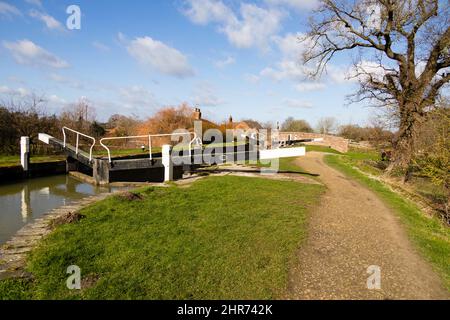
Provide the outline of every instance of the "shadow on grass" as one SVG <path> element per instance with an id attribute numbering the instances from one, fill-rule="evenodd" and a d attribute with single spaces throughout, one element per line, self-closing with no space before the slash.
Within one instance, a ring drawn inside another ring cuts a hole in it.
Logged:
<path id="1" fill-rule="evenodd" d="M 190 171 L 193 173 L 200 173 L 204 172 L 219 173 L 229 172 L 234 173 L 261 173 L 262 166 L 261 169 L 248 169 L 220 168 L 210 169 L 198 170 Z M 306 172 L 304 171 L 279 170 L 278 170 L 274 172 L 276 173 L 285 174 L 305 175 L 307 176 L 318 177 L 321 175 L 319 174 Z"/>

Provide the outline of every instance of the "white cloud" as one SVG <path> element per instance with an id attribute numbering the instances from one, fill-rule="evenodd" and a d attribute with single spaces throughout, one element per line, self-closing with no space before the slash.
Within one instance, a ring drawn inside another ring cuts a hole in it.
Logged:
<path id="1" fill-rule="evenodd" d="M 29 13 L 30 16 L 44 23 L 47 28 L 51 30 L 56 30 L 61 31 L 65 30 L 62 24 L 57 20 L 53 17 L 45 13 L 32 9 Z"/>
<path id="2" fill-rule="evenodd" d="M 303 81 L 307 78 L 307 74 L 310 70 L 309 68 L 299 63 L 299 61 L 291 60 L 282 60 L 276 63 L 275 67 L 268 67 L 264 69 L 260 72 L 260 76 L 264 77 L 268 77 L 276 81 L 286 80 L 290 80 L 298 82 Z"/>
<path id="3" fill-rule="evenodd" d="M 194 75 L 194 72 L 192 68 L 189 64 L 186 56 L 176 49 L 169 46 L 161 42 L 148 37 L 138 37 L 130 42 L 127 46 L 128 53 L 142 65 L 151 67 L 153 69 L 165 74 L 181 78 L 189 77 Z"/>
<path id="4" fill-rule="evenodd" d="M 372 61 L 362 60 L 357 65 L 352 67 L 348 70 L 343 72 L 334 72 L 336 78 L 335 80 L 336 82 L 340 80 L 343 82 L 347 81 L 367 81 L 370 75 L 376 80 L 382 82 L 384 81 L 384 77 L 386 73 L 385 69 L 377 63 Z M 339 74 L 341 76 L 339 79 Z"/>
<path id="5" fill-rule="evenodd" d="M 367 21 L 365 23 L 367 27 L 373 30 L 380 30 L 382 22 L 382 8 L 380 4 L 374 3 L 375 4 L 368 5 L 366 9 L 366 13 L 368 17 Z"/>
<path id="6" fill-rule="evenodd" d="M 152 108 L 156 106 L 156 101 L 153 93 L 149 90 L 141 86 L 131 86 L 129 87 L 125 87 L 119 88 L 119 94 L 121 98 L 124 102 L 123 106 L 128 109 L 147 107 Z"/>
<path id="7" fill-rule="evenodd" d="M 65 68 L 69 66 L 67 62 L 58 57 L 35 44 L 31 41 L 26 39 L 14 42 L 10 42 L 4 41 L 3 46 L 10 51 L 15 61 L 20 64 L 41 67 L 61 68 Z"/>
<path id="8" fill-rule="evenodd" d="M 238 48 L 249 48 L 255 46 L 257 46 L 263 49 L 267 49 L 267 44 L 271 37 L 279 31 L 284 14 L 280 10 L 264 9 L 252 4 L 244 4 L 241 5 L 241 13 L 242 19 L 236 23 L 228 24 L 221 29 L 227 36 L 229 41 Z"/>
<path id="9" fill-rule="evenodd" d="M 292 99 L 287 99 L 282 103 L 285 105 L 292 108 L 311 108 L 314 106 L 312 102 L 302 100 Z"/>
<path id="10" fill-rule="evenodd" d="M 217 96 L 214 89 L 211 85 L 206 83 L 202 83 L 202 84 L 197 85 L 195 89 L 194 90 L 194 94 L 193 103 L 200 106 L 204 106 L 208 107 L 221 105 L 225 102 Z"/>
<path id="11" fill-rule="evenodd" d="M 47 99 L 48 102 L 52 104 L 62 105 L 66 105 L 67 103 L 68 102 L 64 99 L 59 97 L 60 96 L 54 95 L 50 95 Z"/>
<path id="12" fill-rule="evenodd" d="M 300 83 L 295 86 L 296 90 L 300 91 L 301 92 L 307 92 L 312 91 L 321 90 L 326 88 L 326 85 L 324 83 L 316 82 L 303 82 L 301 83 Z"/>
<path id="13" fill-rule="evenodd" d="M 0 94 L 10 95 L 14 96 L 25 97 L 30 95 L 30 93 L 28 89 L 22 87 L 15 89 L 16 88 L 11 88 L 7 86 L 0 86 Z"/>
<path id="14" fill-rule="evenodd" d="M 25 99 L 33 98 L 34 93 L 28 89 L 23 87 L 16 88 L 12 88 L 7 86 L 0 86 L 0 95 L 6 95 L 12 98 L 19 98 L 20 100 Z M 46 106 L 51 106 L 51 107 L 64 105 L 68 102 L 66 100 L 54 94 L 50 95 L 42 95 L 44 102 Z"/>
<path id="15" fill-rule="evenodd" d="M 280 30 L 282 20 L 286 15 L 284 11 L 274 8 L 263 8 L 253 4 L 243 3 L 240 5 L 239 16 L 237 15 L 221 1 L 217 0 L 186 0 L 186 7 L 183 12 L 193 23 L 204 25 L 212 22 L 219 25 L 219 31 L 225 34 L 231 44 L 239 48 L 249 48 L 255 46 L 265 50 L 267 49 L 270 38 Z"/>
<path id="16" fill-rule="evenodd" d="M 320 2 L 319 0 L 265 0 L 267 3 L 272 5 L 279 6 L 284 6 L 295 9 L 300 12 L 317 8 Z"/>
<path id="17" fill-rule="evenodd" d="M 322 78 L 327 78 L 331 83 L 338 84 L 343 84 L 351 82 L 356 82 L 357 79 L 354 78 L 354 67 L 349 68 L 347 67 L 335 65 L 329 63 L 327 66 Z"/>
<path id="18" fill-rule="evenodd" d="M 109 52 L 110 50 L 110 48 L 106 45 L 100 42 L 96 41 L 94 41 L 93 43 L 92 41 L 92 46 L 98 50 L 104 52 Z"/>
<path id="19" fill-rule="evenodd" d="M 276 81 L 287 80 L 291 80 L 297 82 L 306 81 L 310 72 L 312 71 L 311 68 L 301 63 L 301 55 L 308 43 L 300 43 L 299 39 L 303 35 L 300 33 L 294 34 L 290 33 L 283 37 L 274 37 L 273 40 L 276 44 L 281 54 L 281 58 L 274 66 L 263 69 L 259 74 L 264 77 L 269 77 Z"/>
<path id="20" fill-rule="evenodd" d="M 11 17 L 15 15 L 22 15 L 22 13 L 14 6 L 5 2 L 1 1 L 0 2 L 0 16 Z"/>
<path id="21" fill-rule="evenodd" d="M 121 32 L 118 32 L 117 37 L 117 41 L 121 44 L 126 44 L 126 43 L 128 40 L 126 36 Z"/>
<path id="22" fill-rule="evenodd" d="M 341 66 L 337 66 L 330 63 L 327 66 L 326 71 L 322 76 L 322 82 L 314 81 L 311 77 L 315 70 L 312 66 L 302 63 L 302 56 L 305 50 L 311 47 L 312 43 L 308 40 L 300 41 L 305 35 L 301 33 L 289 33 L 282 37 L 274 37 L 273 40 L 276 44 L 281 55 L 281 59 L 273 65 L 265 68 L 261 70 L 259 75 L 277 81 L 289 80 L 295 82 L 295 87 L 299 92 L 304 92 L 324 89 L 329 83 L 339 84 L 348 83 L 354 81 L 349 78 L 349 73 L 348 68 Z"/>
<path id="23" fill-rule="evenodd" d="M 227 24 L 232 24 L 238 22 L 232 10 L 228 7 L 221 1 L 213 0 L 186 0 L 186 7 L 183 12 L 191 21 L 197 24 L 205 25 L 211 22 L 219 22 Z"/>
<path id="24" fill-rule="evenodd" d="M 219 60 L 214 63 L 216 67 L 221 68 L 225 68 L 227 66 L 234 64 L 236 61 L 234 57 L 229 56 L 222 60 Z"/>
<path id="25" fill-rule="evenodd" d="M 51 73 L 48 77 L 49 79 L 53 81 L 67 86 L 72 88 L 79 89 L 84 89 L 84 86 L 79 82 L 73 79 L 65 77 L 55 73 Z"/>
<path id="26" fill-rule="evenodd" d="M 313 44 L 309 41 L 301 42 L 300 39 L 305 36 L 303 33 L 289 33 L 282 37 L 277 36 L 273 38 L 273 39 L 282 55 L 286 59 L 294 59 L 298 60 L 301 56 L 304 51 L 309 48 Z"/>
<path id="27" fill-rule="evenodd" d="M 260 76 L 254 74 L 250 74 L 246 73 L 248 74 L 244 74 L 244 79 L 248 82 L 254 84 L 258 83 L 260 80 Z"/>

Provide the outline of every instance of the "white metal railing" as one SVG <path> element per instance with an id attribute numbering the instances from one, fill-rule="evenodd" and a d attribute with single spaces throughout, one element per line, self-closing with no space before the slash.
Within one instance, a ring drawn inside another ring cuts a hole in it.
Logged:
<path id="1" fill-rule="evenodd" d="M 80 136 L 87 138 L 93 141 L 93 143 L 90 148 L 89 157 L 89 161 L 92 161 L 93 151 L 93 149 L 96 143 L 96 139 L 95 138 L 82 133 L 67 127 L 63 127 L 62 129 L 64 140 L 63 138 L 63 143 L 64 149 L 66 146 L 66 130 L 67 130 L 76 134 L 76 142 L 75 151 L 77 155 L 79 152 L 79 140 Z"/>
<path id="2" fill-rule="evenodd" d="M 102 142 L 107 141 L 115 140 L 136 139 L 148 139 L 149 160 L 152 160 L 152 138 L 164 137 L 171 136 L 182 136 L 189 135 L 189 136 L 193 135 L 193 139 L 189 143 L 189 156 L 191 156 L 191 150 L 194 143 L 201 145 L 202 143 L 195 132 L 187 132 L 185 133 L 162 134 L 160 134 L 131 136 L 117 137 L 108 137 L 100 139 L 100 145 L 107 150 L 109 162 L 112 162 L 111 156 L 111 152 L 108 146 L 107 146 Z"/>

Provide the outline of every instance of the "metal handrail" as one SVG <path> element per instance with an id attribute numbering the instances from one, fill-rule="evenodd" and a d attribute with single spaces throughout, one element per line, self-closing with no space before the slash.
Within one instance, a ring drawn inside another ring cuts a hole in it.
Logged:
<path id="1" fill-rule="evenodd" d="M 63 143 L 64 149 L 66 146 L 66 134 L 65 130 L 72 131 L 70 132 L 76 133 L 76 149 L 75 151 L 78 156 L 79 150 L 79 136 L 82 136 L 92 140 L 94 142 L 93 143 L 90 148 L 89 159 L 89 161 L 93 161 L 92 160 L 93 149 L 96 143 L 96 139 L 95 138 L 82 133 L 73 129 L 67 127 L 63 127 L 62 130 L 63 135 L 64 139 L 63 138 Z"/>
<path id="2" fill-rule="evenodd" d="M 165 134 L 160 134 L 132 136 L 116 137 L 110 137 L 102 138 L 99 142 L 101 146 L 107 150 L 108 155 L 108 159 L 111 164 L 112 161 L 111 156 L 111 152 L 108 146 L 107 146 L 102 142 L 112 140 L 131 139 L 144 138 L 148 138 L 149 152 L 149 159 L 152 160 L 152 142 L 151 144 L 152 137 L 178 136 L 189 135 L 194 135 L 194 138 L 190 141 L 189 146 L 189 156 L 191 156 L 191 150 L 192 144 L 195 142 L 199 143 L 198 142 L 197 134 L 194 132 L 189 132 L 183 133 L 179 132 L 181 133 Z"/>

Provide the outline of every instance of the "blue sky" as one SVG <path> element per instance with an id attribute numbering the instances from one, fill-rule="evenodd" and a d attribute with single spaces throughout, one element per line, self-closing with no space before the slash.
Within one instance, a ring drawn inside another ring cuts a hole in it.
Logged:
<path id="1" fill-rule="evenodd" d="M 282 121 L 289 116 L 305 119 L 314 125 L 320 117 L 334 116 L 342 123 L 364 123 L 374 110 L 361 105 L 346 106 L 345 96 L 356 90 L 356 84 L 344 78 L 351 63 L 351 56 L 341 55 L 328 67 L 328 73 L 317 82 L 304 77 L 305 68 L 300 64 L 299 55 L 303 47 L 296 39 L 298 34 L 305 32 L 306 20 L 316 0 L 270 0 L 250 1 L 186 0 L 146 1 L 100 0 L 80 1 L 50 0 L 0 0 L 0 95 L 3 100 L 12 96 L 18 99 L 33 92 L 46 95 L 49 112 L 57 112 L 84 97 L 96 107 L 99 120 L 104 120 L 114 113 L 133 114 L 146 118 L 163 106 L 180 104 L 185 101 L 192 105 L 199 105 L 206 117 L 220 122 L 231 115 L 236 119 L 251 118 L 263 121 Z M 81 10 L 81 30 L 69 30 L 66 26 L 67 6 L 77 4 Z"/>

